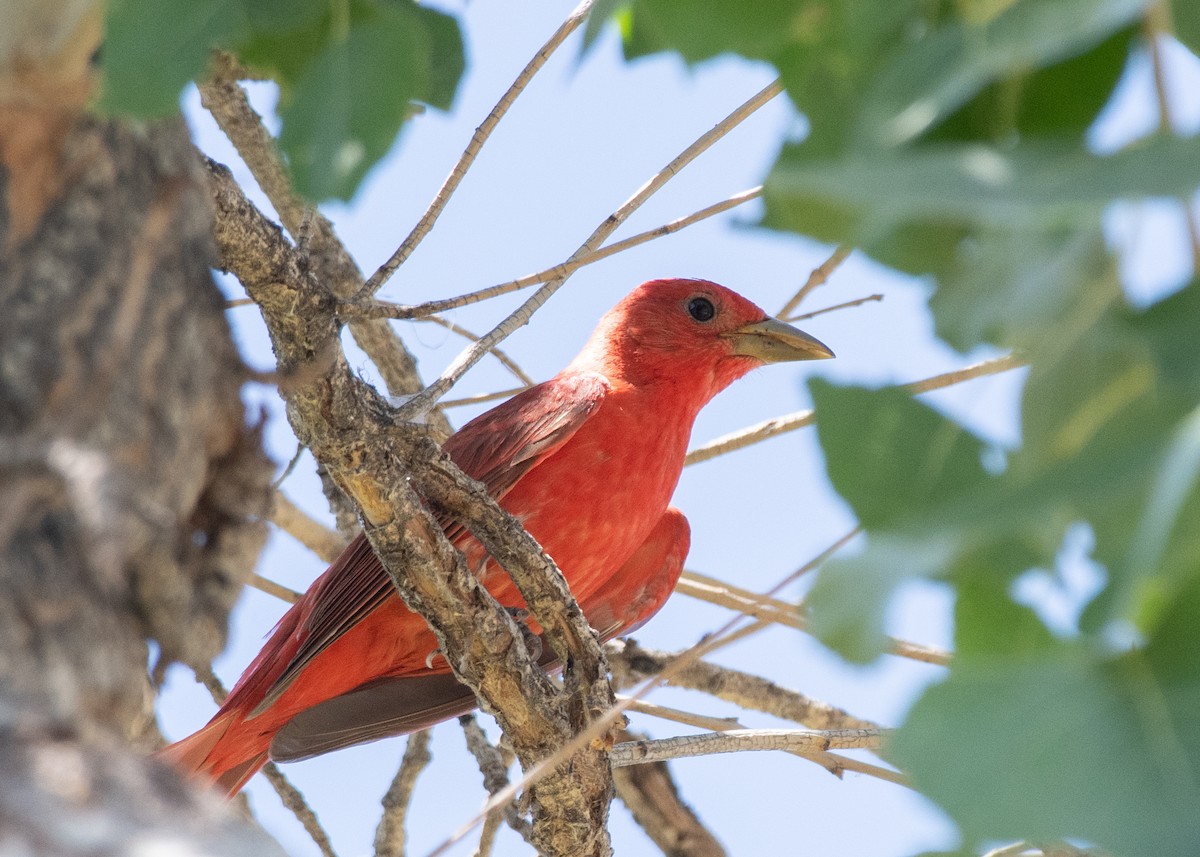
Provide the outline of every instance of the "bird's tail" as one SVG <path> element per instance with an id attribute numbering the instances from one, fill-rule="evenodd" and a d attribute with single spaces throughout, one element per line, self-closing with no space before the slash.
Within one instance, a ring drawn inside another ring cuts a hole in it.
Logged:
<path id="1" fill-rule="evenodd" d="M 211 782 L 231 798 L 268 760 L 268 746 L 239 748 L 241 752 L 231 752 L 228 746 L 221 746 L 229 728 L 238 718 L 237 711 L 229 711 L 220 714 L 195 733 L 158 751 L 157 756 L 176 766 L 182 773 Z M 225 745 L 233 743 L 225 740 Z"/>

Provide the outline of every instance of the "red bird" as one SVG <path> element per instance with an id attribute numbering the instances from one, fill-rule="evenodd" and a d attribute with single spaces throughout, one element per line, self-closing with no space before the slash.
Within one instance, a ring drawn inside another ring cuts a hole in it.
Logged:
<path id="1" fill-rule="evenodd" d="M 590 624 L 607 640 L 635 629 L 658 611 L 676 585 L 690 542 L 685 516 L 668 504 L 680 476 L 694 419 L 707 401 L 735 380 L 763 363 L 828 358 L 834 354 L 818 340 L 765 314 L 759 307 L 724 287 L 704 280 L 672 279 L 646 282 L 604 316 L 582 352 L 557 377 L 524 391 L 465 425 L 444 444 L 447 454 L 522 523 L 559 565 Z M 267 760 L 290 761 L 373 740 L 418 730 L 475 708 L 475 697 L 454 679 L 426 622 L 405 606 L 362 533 L 288 611 L 212 720 L 203 729 L 162 751 L 182 769 L 208 778 L 233 795 Z M 524 606 L 513 582 L 467 533 L 453 539 L 501 605 Z"/>

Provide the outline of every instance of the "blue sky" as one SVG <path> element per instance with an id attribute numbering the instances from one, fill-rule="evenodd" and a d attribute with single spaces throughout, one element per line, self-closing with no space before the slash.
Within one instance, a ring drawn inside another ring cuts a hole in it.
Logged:
<path id="1" fill-rule="evenodd" d="M 546 268 L 566 258 L 603 219 L 676 154 L 774 77 L 768 67 L 724 59 L 690 71 L 674 59 L 654 58 L 627 65 L 611 30 L 580 60 L 578 35 L 550 61 L 503 121 L 430 236 L 380 295 L 405 303 L 450 296 Z M 795 756 L 759 753 L 684 760 L 673 765 L 684 796 L 733 854 L 800 853 L 896 857 L 954 845 L 953 832 L 933 806 L 906 789 L 851 774 L 841 781 Z M 761 592 L 804 563 L 854 524 L 846 505 L 829 489 L 813 431 L 803 430 L 686 470 L 674 501 L 692 521 L 693 545 L 687 567 Z M 639 282 L 664 275 L 716 279 L 775 312 L 833 248 L 751 227 L 759 212 L 752 204 L 579 271 L 536 317 L 501 346 L 533 377 L 544 380 L 568 362 L 602 313 Z M 698 419 L 694 445 L 760 420 L 809 406 L 803 380 L 815 376 L 871 385 L 914 380 L 966 365 L 990 353 L 958 354 L 934 338 L 925 304 L 931 284 L 884 269 L 855 253 L 804 306 L 814 309 L 878 292 L 884 301 L 814 319 L 804 326 L 838 352 L 836 362 L 760 369 L 721 395 Z M 351 205 L 325 208 L 364 270 L 373 271 L 406 235 L 497 98 L 570 9 L 566 3 L 523 4 L 520 16 L 498 3 L 461 6 L 468 48 L 468 71 L 452 113 L 419 116 Z M 889 658 L 869 667 L 848 667 L 810 638 L 778 628 L 723 650 L 714 659 L 888 724 L 896 722 L 938 669 Z M 617 239 L 663 223 L 761 183 L 783 135 L 797 133 L 803 123 L 781 96 L 670 182 L 617 233 Z M 370 853 L 380 798 L 395 772 L 405 741 L 398 738 L 284 768 L 309 798 L 343 857 Z M 477 811 L 485 793 L 456 723 L 435 729 L 432 765 L 419 781 L 410 817 L 409 854 L 422 855 Z M 1177 204 L 1164 202 L 1123 206 L 1109 216 L 1112 240 L 1124 252 L 1131 293 L 1145 301 L 1180 283 L 1189 271 Z M 927 398 L 999 447 L 1016 445 L 1020 372 L 961 385 Z M 949 594 L 930 583 L 907 586 L 889 614 L 892 633 L 923 643 L 950 645 Z M 235 612 L 229 647 L 216 666 L 231 685 L 284 609 L 282 602 L 248 589 Z M 727 621 L 725 612 L 678 595 L 636 637 L 648 646 L 684 648 Z M 1094 145 L 1109 149 L 1154 124 L 1144 62 L 1130 70 L 1117 103 L 1096 129 Z M 166 735 L 180 737 L 207 721 L 215 706 L 184 668 L 171 669 L 159 712 Z M 299 590 L 324 569 L 320 561 L 287 536 L 275 532 L 257 570 Z M 454 358 L 464 341 L 433 325 L 402 322 L 398 327 L 429 380 Z M 260 778 L 248 788 L 258 817 L 293 855 L 316 854 L 315 847 Z M 684 690 L 657 690 L 651 700 L 763 727 L 787 725 Z M 1031 582 L 1029 596 L 1067 623 L 1089 583 L 1084 571 L 1080 580 Z M 239 307 L 228 314 L 250 365 L 267 370 L 272 356 L 255 309 Z M 297 447 L 272 390 L 251 388 L 246 397 L 269 411 L 268 444 L 277 463 L 289 460 Z M 250 178 L 190 93 L 184 103 L 200 148 L 231 165 L 244 186 Z M 1181 51 L 1171 53 L 1183 128 L 1200 125 L 1195 60 Z M 520 300 L 512 296 L 450 313 L 450 319 L 480 334 L 489 329 Z M 307 456 L 284 491 L 314 516 L 329 519 Z M 450 398 L 511 387 L 512 377 L 489 358 L 465 377 Z M 611 826 L 618 855 L 658 853 L 617 802 Z M 659 738 L 695 730 L 634 714 L 632 726 Z M 509 831 L 502 831 L 496 854 L 528 854 L 530 849 Z M 256 104 L 269 113 L 275 96 L 268 86 L 253 87 Z M 450 413 L 457 426 L 479 411 L 463 408 Z M 369 372 L 365 358 L 351 350 L 352 364 Z M 231 296 L 241 296 L 236 282 L 223 283 Z M 454 854 L 471 854 L 472 836 Z"/>

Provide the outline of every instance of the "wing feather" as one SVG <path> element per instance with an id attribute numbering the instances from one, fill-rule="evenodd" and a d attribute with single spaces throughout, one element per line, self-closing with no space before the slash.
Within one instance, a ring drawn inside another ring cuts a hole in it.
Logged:
<path id="1" fill-rule="evenodd" d="M 443 446 L 454 462 L 468 475 L 484 484 L 491 496 L 499 502 L 517 482 L 570 439 L 602 403 L 611 385 L 601 374 L 587 372 L 562 375 L 519 394 L 463 426 Z M 326 648 L 396 593 L 392 582 L 361 532 L 306 594 L 305 599 L 311 598 L 312 611 L 294 633 L 300 639 L 293 656 L 249 716 L 258 716 L 279 699 L 298 675 Z M 442 522 L 453 540 L 462 530 L 451 521 Z"/>

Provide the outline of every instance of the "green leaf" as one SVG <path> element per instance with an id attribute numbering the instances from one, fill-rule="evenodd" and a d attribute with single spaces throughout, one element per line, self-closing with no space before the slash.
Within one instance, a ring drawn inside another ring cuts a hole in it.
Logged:
<path id="1" fill-rule="evenodd" d="M 584 28 L 584 33 L 580 56 L 584 56 L 590 51 L 604 26 L 610 19 L 614 18 L 620 8 L 627 8 L 627 0 L 597 0 L 593 4 Z"/>
<path id="2" fill-rule="evenodd" d="M 799 145 L 786 146 L 766 181 L 766 225 L 798 232 L 829 241 L 847 241 L 869 249 L 898 226 L 915 219 L 941 227 L 954 224 L 1015 228 L 1061 228 L 1093 223 L 1107 204 L 1118 199 L 1188 195 L 1200 185 L 1200 140 L 1161 137 L 1109 157 L 1094 156 L 1075 144 L 1047 141 L 1024 143 L 1007 152 L 979 145 L 929 145 L 892 153 L 863 152 L 836 159 L 811 159 Z"/>
<path id="3" fill-rule="evenodd" d="M 1117 32 L 1085 52 L 1062 62 L 1034 70 L 1022 67 L 1007 69 L 1007 74 L 991 83 L 922 138 L 926 141 L 988 142 L 1008 145 L 1017 137 L 1058 137 L 1064 139 L 1081 139 L 1110 98 L 1126 66 L 1139 29 L 1131 26 Z"/>
<path id="4" fill-rule="evenodd" d="M 885 534 L 872 534 L 863 553 L 856 556 L 831 560 L 822 567 L 815 584 L 804 600 L 808 614 L 807 629 L 825 645 L 849 661 L 868 664 L 888 649 L 888 639 L 884 632 L 886 609 L 897 588 L 910 578 L 932 575 L 945 568 L 952 559 L 953 545 L 949 542 L 924 541 Z"/>
<path id="5" fill-rule="evenodd" d="M 297 75 L 293 96 L 280 110 L 283 127 L 279 142 L 288 159 L 298 191 L 313 199 L 350 198 L 368 169 L 390 148 L 415 99 L 442 105 L 449 104 L 463 64 L 456 23 L 439 13 L 398 2 L 377 5 L 353 17 L 345 39 L 330 38 L 318 55 Z"/>
<path id="6" fill-rule="evenodd" d="M 1175 32 L 1179 40 L 1195 54 L 1200 54 L 1200 5 L 1193 0 L 1173 0 L 1170 6 Z"/>
<path id="7" fill-rule="evenodd" d="M 726 53 L 737 53 L 749 58 L 768 58 L 784 47 L 794 33 L 802 32 L 806 25 L 805 17 L 814 11 L 812 0 L 759 0 L 750 15 L 744 3 L 721 0 L 702 2 L 698 0 L 633 0 L 633 24 L 646 43 L 676 50 L 686 61 L 696 62 Z"/>
<path id="8" fill-rule="evenodd" d="M 919 788 L 953 815 L 971 846 L 988 841 L 1083 839 L 1121 857 L 1191 857 L 1200 838 L 1200 778 L 1200 755 L 1194 707 L 1200 679 L 1195 656 L 1170 657 L 1168 670 L 1151 655 L 1134 653 L 1114 661 L 1097 658 L 1079 645 L 1057 644 L 1052 655 L 1036 660 L 956 662 L 948 681 L 927 691 L 889 745 L 889 757 L 912 774 Z M 1200 618 L 1193 603 L 1185 613 L 1192 629 Z"/>
<path id="9" fill-rule="evenodd" d="M 994 81 L 1054 63 L 1086 51 L 1125 27 L 1143 12 L 1148 0 L 1021 0 L 984 23 L 950 22 L 922 38 L 903 45 L 881 64 L 872 88 L 863 97 L 858 136 L 859 144 L 893 146 L 914 140 Z"/>
<path id="10" fill-rule="evenodd" d="M 231 46 L 247 32 L 246 15 L 240 0 L 114 0 L 108 6 L 105 24 L 105 40 L 102 51 L 103 85 L 99 106 L 107 112 L 129 114 L 144 118 L 162 117 L 178 112 L 180 94 L 185 85 L 204 71 L 212 48 Z"/>
<path id="11" fill-rule="evenodd" d="M 931 254 L 924 260 L 936 271 L 939 283 L 929 302 L 939 337 L 964 353 L 983 342 L 1030 353 L 1046 342 L 1045 329 L 1059 323 L 1090 287 L 1110 270 L 1111 264 L 1098 221 L 1075 229 L 1014 228 L 1010 229 L 983 228 L 961 231 L 962 239 L 939 258 Z"/>
<path id="12" fill-rule="evenodd" d="M 836 387 L 818 378 L 808 384 L 817 415 L 817 428 L 830 479 L 840 495 L 850 503 L 863 526 L 870 530 L 926 532 L 940 524 L 935 509 L 959 507 L 967 497 L 978 493 L 988 477 L 980 461 L 984 445 L 960 426 L 913 399 L 908 392 L 894 388 L 875 390 Z"/>

